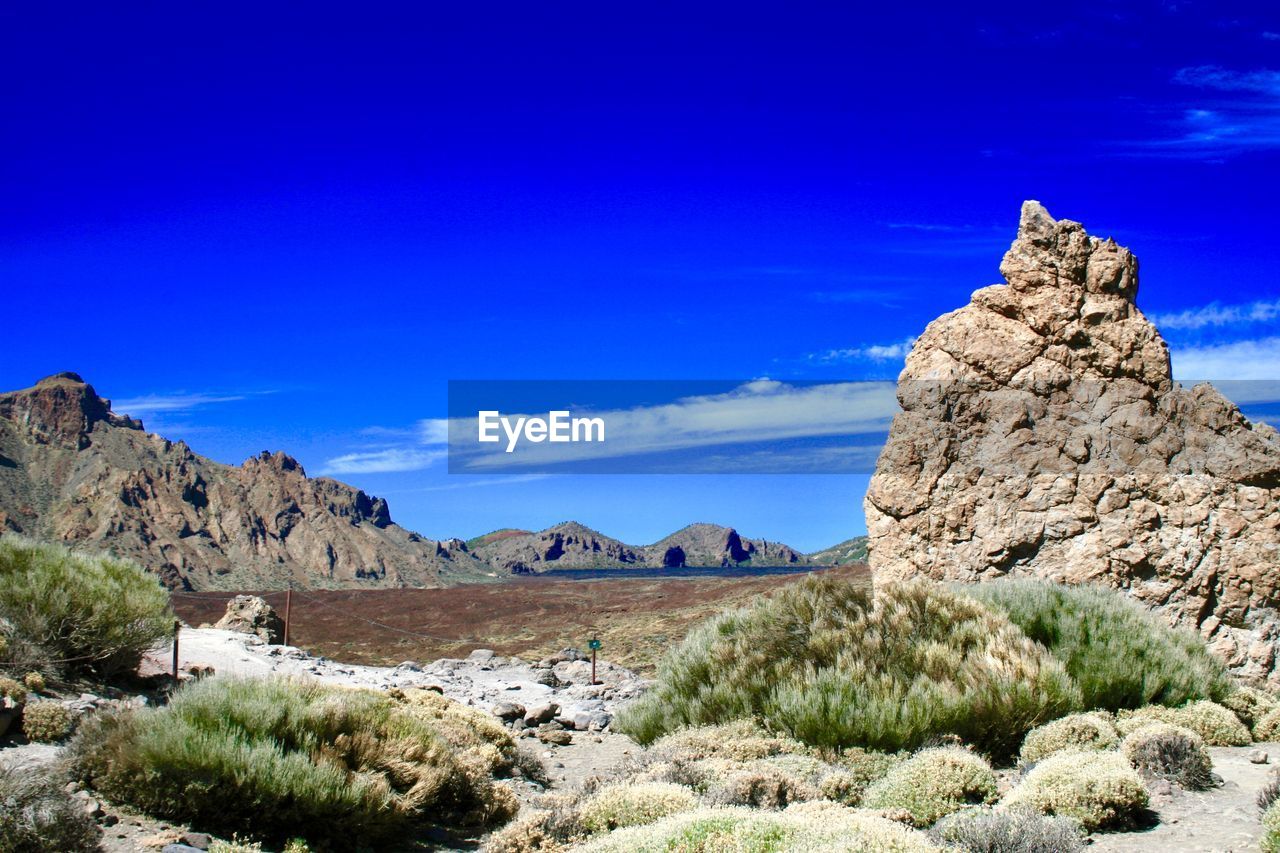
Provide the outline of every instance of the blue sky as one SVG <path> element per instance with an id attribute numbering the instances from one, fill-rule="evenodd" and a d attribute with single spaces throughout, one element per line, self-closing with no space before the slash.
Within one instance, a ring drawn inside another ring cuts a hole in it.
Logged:
<path id="1" fill-rule="evenodd" d="M 892 379 L 909 342 L 933 316 L 964 304 L 973 289 L 993 282 L 1026 197 L 1132 247 L 1142 261 L 1141 307 L 1161 323 L 1182 374 L 1274 378 L 1280 357 L 1280 242 L 1274 237 L 1280 172 L 1280 14 L 1273 3 L 1082 3 L 1070 11 L 1024 3 L 853 8 L 852 4 L 725 5 L 489 5 L 479 14 L 415 4 L 264 9 L 263 4 L 8 9 L 4 21 L 4 133 L 0 135 L 0 285 L 7 322 L 0 388 L 19 388 L 69 368 L 142 415 L 148 427 L 231 464 L 265 448 L 288 450 L 313 473 L 338 468 L 331 460 L 383 451 L 423 421 L 444 416 L 448 379 Z M 341 478 L 389 499 L 395 519 L 429 536 L 473 535 L 498 526 L 540 527 L 570 517 L 638 543 L 695 520 L 733 524 L 744 532 L 814 549 L 861 531 L 865 475 L 460 477 L 408 444 L 401 471 L 344 469 Z"/>

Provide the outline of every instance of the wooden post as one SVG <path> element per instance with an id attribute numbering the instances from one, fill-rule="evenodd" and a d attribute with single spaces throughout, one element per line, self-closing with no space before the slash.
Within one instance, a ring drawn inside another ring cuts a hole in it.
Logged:
<path id="1" fill-rule="evenodd" d="M 284 619 L 283 642 L 285 646 L 289 646 L 290 632 L 291 600 L 292 596 L 292 589 L 286 590 L 285 612 Z"/>
<path id="2" fill-rule="evenodd" d="M 597 684 L 596 670 L 597 658 L 597 649 L 592 648 L 592 657 L 591 684 L 593 685 Z"/>
<path id="3" fill-rule="evenodd" d="M 176 685 L 179 675 L 179 647 L 180 621 L 175 620 L 174 625 L 174 631 L 172 657 L 172 677 Z"/>

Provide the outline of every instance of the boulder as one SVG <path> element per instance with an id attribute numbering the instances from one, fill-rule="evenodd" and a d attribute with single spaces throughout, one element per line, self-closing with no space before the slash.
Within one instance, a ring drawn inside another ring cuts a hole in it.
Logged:
<path id="1" fill-rule="evenodd" d="M 237 595 L 228 602 L 226 613 L 214 626 L 216 628 L 250 634 L 256 636 L 268 644 L 278 644 L 283 642 L 284 626 L 283 621 L 262 597 L 247 595 Z"/>
<path id="2" fill-rule="evenodd" d="M 869 560 L 876 582 L 920 576 L 947 581 L 979 581 L 1026 574 L 1068 583 L 1094 583 L 1120 589 L 1162 612 L 1170 622 L 1196 628 L 1236 674 L 1280 686 L 1276 665 L 1280 584 L 1280 436 L 1266 424 L 1253 423 L 1208 383 L 1185 388 L 1173 381 L 1168 348 L 1154 325 L 1137 309 L 1138 260 L 1115 241 L 1089 236 L 1078 222 L 1055 221 L 1038 202 L 1023 205 L 1018 233 L 1000 268 L 1006 282 L 976 290 L 968 305 L 934 320 L 916 341 L 897 383 L 900 406 L 865 499 Z"/>

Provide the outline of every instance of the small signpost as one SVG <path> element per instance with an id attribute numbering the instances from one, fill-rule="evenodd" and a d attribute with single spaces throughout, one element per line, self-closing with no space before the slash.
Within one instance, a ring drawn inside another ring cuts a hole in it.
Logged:
<path id="1" fill-rule="evenodd" d="M 602 645 L 601 641 L 595 636 L 588 641 L 588 647 L 591 651 L 591 684 L 594 685 L 598 683 L 596 675 L 597 671 L 597 653 Z"/>

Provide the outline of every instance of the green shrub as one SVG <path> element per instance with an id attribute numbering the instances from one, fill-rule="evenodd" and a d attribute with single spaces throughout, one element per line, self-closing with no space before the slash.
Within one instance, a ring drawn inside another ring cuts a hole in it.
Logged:
<path id="1" fill-rule="evenodd" d="M 30 691 L 36 693 L 42 693 L 46 688 L 46 683 L 42 674 L 38 672 L 33 671 L 25 674 L 23 681 L 25 687 Z"/>
<path id="2" fill-rule="evenodd" d="M 1113 747 L 1120 741 L 1115 727 L 1107 716 L 1097 713 L 1081 713 L 1067 716 L 1033 729 L 1024 740 L 1020 754 L 1020 760 L 1025 763 L 1036 762 L 1054 753 L 1065 750 L 1105 750 Z"/>
<path id="3" fill-rule="evenodd" d="M 672 814 L 695 809 L 698 805 L 698 798 L 692 791 L 679 785 L 659 783 L 624 784 L 607 786 L 594 794 L 580 806 L 580 822 L 587 832 L 594 834 L 632 826 L 646 825 Z"/>
<path id="4" fill-rule="evenodd" d="M 80 730 L 69 748 L 70 762 L 78 776 L 109 798 L 158 817 L 180 819 L 222 835 L 239 832 L 280 840 L 295 836 L 316 840 L 337 836 L 355 842 L 384 839 L 423 819 L 454 826 L 479 826 L 511 818 L 518 806 L 510 789 L 491 780 L 494 774 L 508 771 L 515 761 L 515 741 L 488 717 L 428 691 L 407 691 L 393 695 L 279 679 L 245 680 L 218 678 L 192 682 L 175 694 L 168 706 L 131 713 L 97 713 Z"/>
<path id="5" fill-rule="evenodd" d="M 1256 741 L 1273 741 L 1280 740 L 1280 707 L 1264 712 L 1254 725 L 1252 734 Z"/>
<path id="6" fill-rule="evenodd" d="M 1087 830 L 1124 827 L 1138 821 L 1148 804 L 1148 795 L 1140 778 L 1123 756 L 1114 752 L 1060 752 L 1037 764 L 1004 800 L 1005 806 L 1026 806 L 1046 814 L 1070 817 L 1080 821 Z"/>
<path id="7" fill-rule="evenodd" d="M 923 751 L 889 771 L 886 776 L 868 788 L 863 798 L 863 806 L 872 809 L 908 812 L 915 827 L 930 826 L 940 818 L 969 805 L 993 803 L 997 798 L 997 786 L 995 776 L 988 764 L 977 755 L 959 747 L 942 747 Z"/>
<path id="8" fill-rule="evenodd" d="M 1150 706 L 1128 711 L 1123 711 L 1118 715 L 1116 726 L 1122 735 L 1127 735 L 1152 722 L 1163 722 L 1189 729 L 1196 733 L 1210 746 L 1242 746 L 1253 742 L 1249 730 L 1233 712 L 1218 704 L 1205 700 L 1174 708 L 1159 706 Z"/>
<path id="9" fill-rule="evenodd" d="M 1122 752 L 1132 765 L 1143 775 L 1168 780 L 1190 790 L 1204 790 L 1213 786 L 1212 761 L 1201 737 L 1192 730 L 1164 723 L 1151 723 L 1129 734 L 1123 742 Z"/>
<path id="10" fill-rule="evenodd" d="M 650 746 L 648 753 L 654 760 L 665 761 L 676 760 L 693 761 L 716 758 L 742 762 L 787 754 L 808 755 L 814 753 L 810 747 L 792 738 L 768 732 L 750 720 L 740 719 L 720 725 L 696 726 L 679 730 L 664 736 Z"/>
<path id="11" fill-rule="evenodd" d="M 56 545 L 35 543 L 9 534 L 0 539 L 0 621 L 9 623 L 8 664 L 15 669 L 42 668 L 106 677 L 135 668 L 144 652 L 159 640 L 170 635 L 174 622 L 167 595 L 157 579 L 134 563 L 105 556 L 87 556 Z"/>
<path id="12" fill-rule="evenodd" d="M 1083 707 L 1115 710 L 1152 704 L 1177 705 L 1196 699 L 1222 699 L 1230 690 L 1224 666 L 1209 654 L 1202 639 L 1188 630 L 1172 628 L 1122 593 L 1091 586 L 1064 586 L 1037 580 L 1006 580 L 966 587 L 967 592 L 1003 612 L 1032 639 L 1046 647 L 1062 661 L 1082 692 Z"/>
<path id="13" fill-rule="evenodd" d="M 821 850 L 836 853 L 943 853 L 926 836 L 883 818 L 830 803 L 802 803 L 781 812 L 760 811 L 743 808 L 712 808 L 677 814 L 650 825 L 621 830 L 598 838 L 578 849 L 585 853 L 633 853 L 655 851 L 716 851 L 720 853 L 783 853 L 787 851 Z"/>
<path id="14" fill-rule="evenodd" d="M 1272 804 L 1264 813 L 1262 818 L 1263 836 L 1260 845 L 1260 853 L 1280 853 L 1280 804 Z"/>
<path id="15" fill-rule="evenodd" d="M 64 789 L 62 781 L 48 772 L 28 769 L 10 769 L 0 764 L 0 849 L 9 853 L 67 853 L 98 850 L 99 830 L 80 804 L 75 802 Z"/>
<path id="16" fill-rule="evenodd" d="M 26 704 L 23 710 L 22 719 L 23 734 L 32 742 L 57 742 L 63 740 L 71 733 L 75 720 L 75 715 L 58 701 L 41 700 Z"/>
<path id="17" fill-rule="evenodd" d="M 1280 707 L 1280 703 L 1271 695 L 1261 690 L 1243 685 L 1236 685 L 1221 701 L 1222 705 L 1230 710 L 1252 730 L 1269 713 Z"/>
<path id="18" fill-rule="evenodd" d="M 825 798 L 849 806 L 860 804 L 867 788 L 873 783 L 884 777 L 895 766 L 905 759 L 901 756 L 852 748 L 843 752 L 839 757 L 834 768 L 819 779 L 819 788 Z"/>
<path id="19" fill-rule="evenodd" d="M 1043 816 L 1031 810 L 1018 808 L 995 810 L 986 807 L 965 809 L 943 818 L 928 832 L 931 838 L 965 853 L 1076 853 L 1086 846 L 1086 835 L 1080 822 L 1072 818 Z"/>
<path id="20" fill-rule="evenodd" d="M 1078 707 L 1080 695 L 1058 661 L 1028 639 L 1004 617 L 963 595 L 923 582 L 885 585 L 874 596 L 858 585 L 830 578 L 809 578 L 752 607 L 724 614 L 695 629 L 660 665 L 658 686 L 621 712 L 615 725 L 645 744 L 677 728 L 756 718 L 806 744 L 831 750 L 855 746 L 891 752 L 920 746 L 940 735 L 953 734 L 998 757 L 1013 753 L 1028 729 Z"/>
<path id="21" fill-rule="evenodd" d="M 9 698 L 20 704 L 26 701 L 28 693 L 26 686 L 12 678 L 4 676 L 0 676 L 0 698 Z"/>

